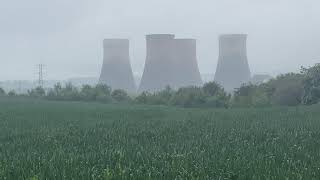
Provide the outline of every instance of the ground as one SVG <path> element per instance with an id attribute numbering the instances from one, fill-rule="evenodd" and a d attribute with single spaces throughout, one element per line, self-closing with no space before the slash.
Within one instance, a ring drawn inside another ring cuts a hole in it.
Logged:
<path id="1" fill-rule="evenodd" d="M 0 98 L 0 179 L 172 179 L 318 179 L 320 175 L 320 106 L 298 107 L 279 107 L 260 109 L 187 109 L 158 106 L 146 106 L 114 104 L 110 105 L 93 103 L 55 102 L 37 100 L 10 98 Z"/>

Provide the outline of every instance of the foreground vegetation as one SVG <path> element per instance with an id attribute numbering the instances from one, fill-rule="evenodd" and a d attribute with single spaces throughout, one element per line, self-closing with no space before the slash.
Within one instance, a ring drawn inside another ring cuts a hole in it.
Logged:
<path id="1" fill-rule="evenodd" d="M 70 101 L 77 101 L 111 103 L 125 103 L 151 105 L 161 105 L 183 107 L 202 107 L 219 108 L 242 107 L 260 107 L 283 106 L 287 106 L 310 105 L 320 103 L 320 63 L 310 68 L 301 68 L 301 73 L 290 73 L 281 75 L 267 82 L 263 82 L 258 84 L 245 84 L 232 92 L 227 93 L 220 85 L 214 82 L 205 83 L 202 87 L 183 87 L 176 90 L 167 87 L 160 91 L 152 93 L 148 92 L 143 92 L 137 95 L 129 95 L 126 91 L 119 89 L 112 89 L 108 85 L 99 84 L 95 86 L 83 85 L 80 89 L 69 83 L 63 86 L 59 83 L 49 90 L 45 90 L 40 87 L 30 90 L 27 94 L 17 95 L 13 90 L 7 93 L 0 88 L 0 97 L 7 96 L 26 96 L 34 98 L 40 98 L 49 100 Z"/>
<path id="2" fill-rule="evenodd" d="M 78 103 L 9 98 L 0 98 L 0 179 L 318 179 L 320 175 L 320 120 L 319 105 L 304 107 L 255 108 L 239 109 L 183 109 L 163 106 L 113 105 L 90 103 Z"/>

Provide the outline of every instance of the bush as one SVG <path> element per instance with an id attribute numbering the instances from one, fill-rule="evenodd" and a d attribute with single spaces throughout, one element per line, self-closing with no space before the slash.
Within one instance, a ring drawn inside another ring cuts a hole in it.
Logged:
<path id="1" fill-rule="evenodd" d="M 272 98 L 271 100 L 273 105 L 280 105 L 295 106 L 301 104 L 303 93 L 303 80 L 304 76 L 301 74 L 289 73 L 287 74 L 281 75 L 277 77 L 278 78 L 272 80 L 267 83 L 269 87 L 273 88 Z"/>
<path id="2" fill-rule="evenodd" d="M 222 107 L 226 108 L 229 107 L 229 106 L 231 95 L 227 94 L 225 90 L 218 84 L 214 82 L 207 82 L 209 83 L 205 83 L 202 89 L 206 97 L 206 101 L 205 105 L 208 107 L 218 107 L 216 108 Z"/>
<path id="3" fill-rule="evenodd" d="M 316 64 L 316 65 L 310 68 L 302 68 L 301 71 L 305 77 L 303 81 L 303 95 L 302 100 L 303 104 L 309 105 L 319 103 L 320 101 L 320 64 Z"/>
<path id="4" fill-rule="evenodd" d="M 17 96 L 17 93 L 13 90 L 12 90 L 8 92 L 8 96 L 13 97 L 13 96 Z"/>
<path id="5" fill-rule="evenodd" d="M 95 101 L 96 99 L 96 95 L 97 97 L 96 93 L 95 88 L 94 88 L 89 85 L 83 85 L 80 92 L 80 96 L 81 100 L 86 101 Z"/>
<path id="6" fill-rule="evenodd" d="M 118 102 L 130 102 L 131 100 L 131 99 L 126 92 L 126 91 L 119 89 L 115 90 L 114 90 L 111 95 L 114 100 Z"/>
<path id="7" fill-rule="evenodd" d="M 98 84 L 97 86 L 96 84 L 95 91 L 95 100 L 100 102 L 107 103 L 112 102 L 112 99 L 111 94 L 112 90 L 111 87 L 108 86 L 103 84 Z"/>
<path id="8" fill-rule="evenodd" d="M 6 93 L 4 89 L 0 88 L 0 96 L 6 96 Z"/>
<path id="9" fill-rule="evenodd" d="M 187 87 L 181 88 L 175 93 L 171 100 L 171 104 L 173 105 L 185 107 L 196 107 L 203 106 L 206 102 L 206 98 L 205 94 L 202 89 L 203 88 L 197 87 L 190 86 L 192 87 Z"/>
<path id="10" fill-rule="evenodd" d="M 81 95 L 77 88 L 70 83 L 68 83 L 64 86 L 66 87 L 62 87 L 61 83 L 58 83 L 54 85 L 54 88 L 49 90 L 47 95 L 46 98 L 52 100 L 57 100 L 72 101 L 76 101 L 81 100 Z"/>
<path id="11" fill-rule="evenodd" d="M 209 83 L 205 83 L 203 87 L 203 91 L 206 95 L 211 96 L 215 96 L 223 94 L 226 94 L 223 88 L 218 84 L 214 82 L 207 82 Z"/>
<path id="12" fill-rule="evenodd" d="M 234 107 L 265 107 L 270 105 L 271 103 L 270 97 L 272 93 L 270 93 L 270 87 L 269 87 L 265 85 L 257 85 L 250 84 L 246 85 L 243 85 L 235 91 L 232 103 L 233 108 Z"/>
<path id="13" fill-rule="evenodd" d="M 39 86 L 39 87 L 34 88 L 36 89 L 32 89 L 28 91 L 28 95 L 32 97 L 44 97 L 46 94 L 45 90 L 43 88 Z"/>
<path id="14" fill-rule="evenodd" d="M 135 98 L 135 102 L 139 104 L 148 104 L 150 95 L 150 93 L 145 91 L 146 92 L 143 92 Z"/>

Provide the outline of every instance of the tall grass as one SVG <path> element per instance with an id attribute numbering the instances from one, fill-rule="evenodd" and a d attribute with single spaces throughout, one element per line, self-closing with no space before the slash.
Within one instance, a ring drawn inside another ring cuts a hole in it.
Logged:
<path id="1" fill-rule="evenodd" d="M 319 106 L 288 108 L 284 107 L 260 109 L 234 109 L 230 110 L 190 109 L 184 109 L 155 106 L 107 105 L 88 103 L 51 102 L 38 100 L 34 101 L 26 99 L 0 99 L 0 179 L 318 179 L 320 175 L 320 115 Z"/>

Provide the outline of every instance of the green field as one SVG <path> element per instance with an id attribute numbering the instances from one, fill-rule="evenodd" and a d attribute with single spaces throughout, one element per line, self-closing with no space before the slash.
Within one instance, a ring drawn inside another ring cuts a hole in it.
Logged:
<path id="1" fill-rule="evenodd" d="M 0 99 L 0 179 L 291 179 L 320 179 L 320 106 L 286 108 L 284 107 L 264 109 L 233 109 L 229 110 L 201 109 L 183 109 L 167 107 L 153 106 L 121 105 L 109 105 L 90 103 L 47 102 L 38 100 Z"/>

